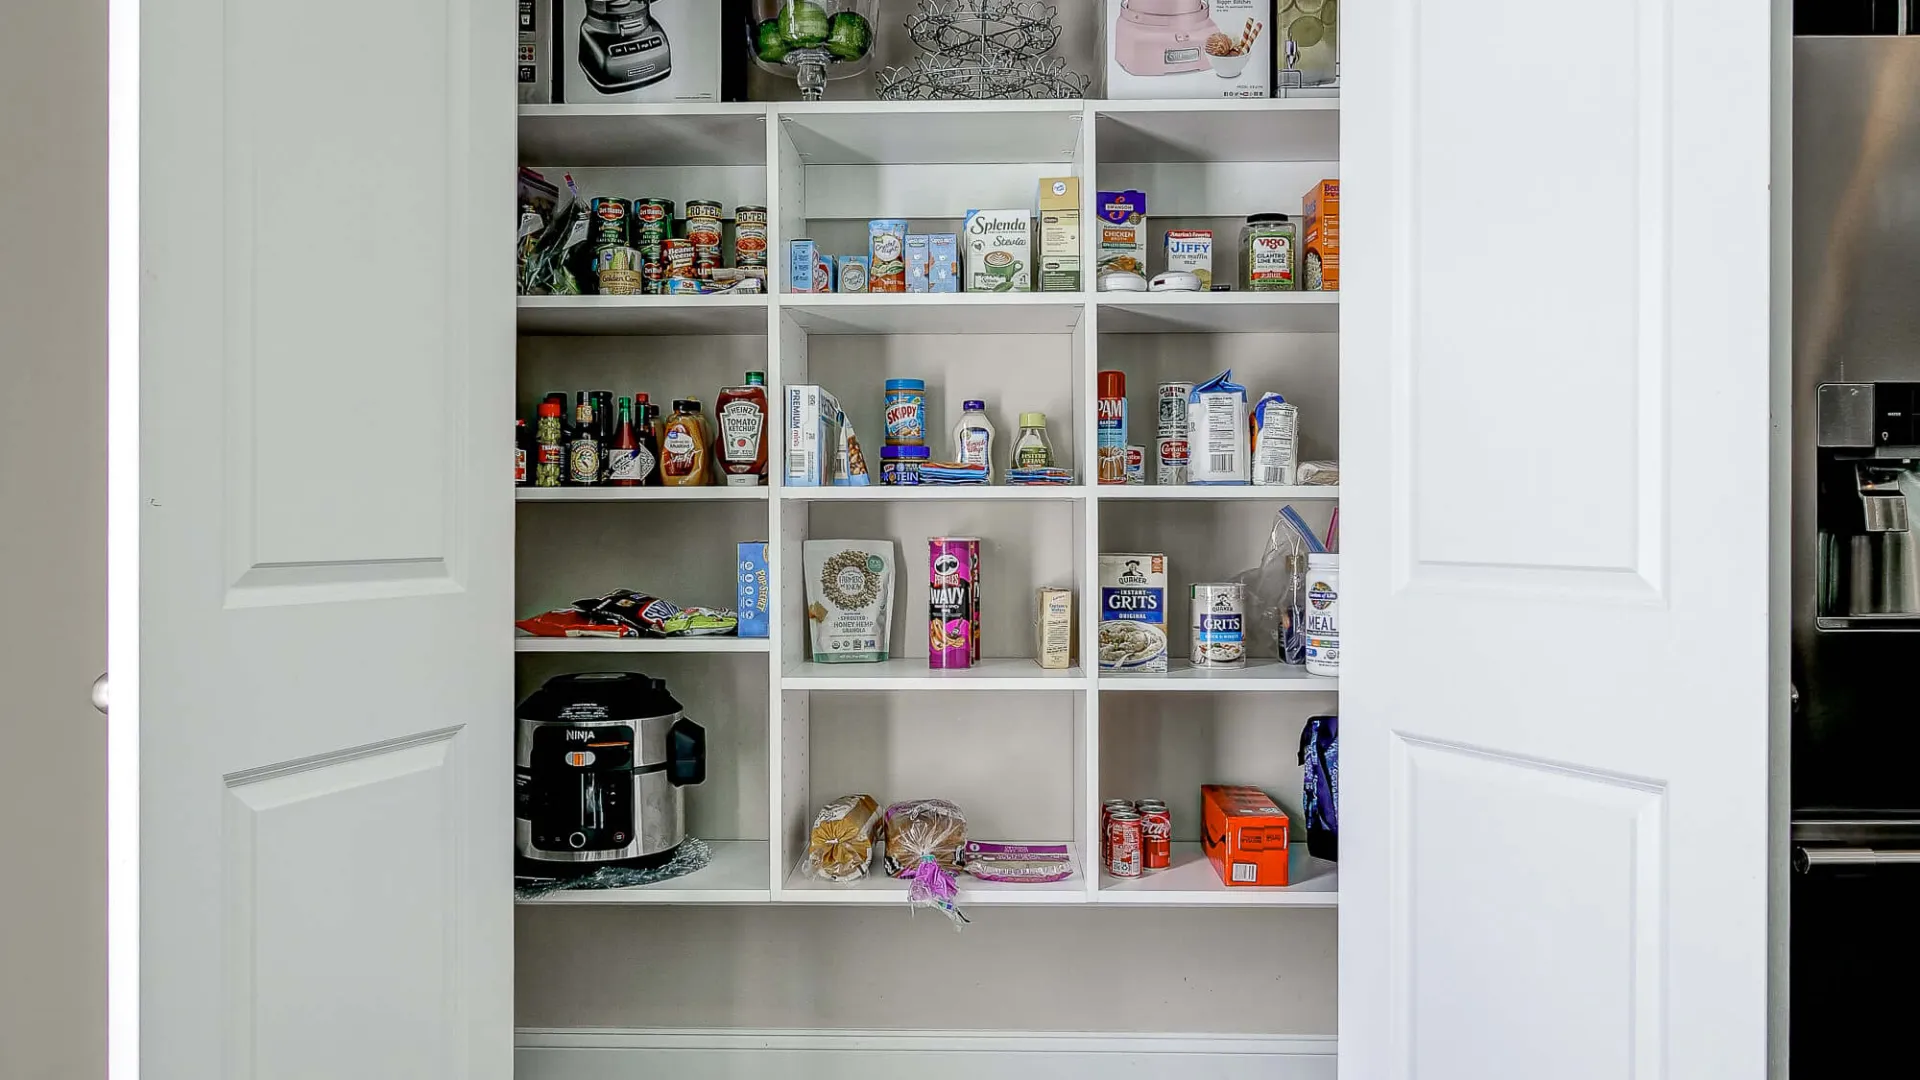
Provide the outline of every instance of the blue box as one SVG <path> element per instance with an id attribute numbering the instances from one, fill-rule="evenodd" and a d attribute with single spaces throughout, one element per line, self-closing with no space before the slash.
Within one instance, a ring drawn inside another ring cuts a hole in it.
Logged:
<path id="1" fill-rule="evenodd" d="M 929 293 L 930 273 L 930 236 L 923 234 L 909 234 L 905 241 L 906 279 L 906 292 L 911 293 Z"/>
<path id="2" fill-rule="evenodd" d="M 928 238 L 929 246 L 929 293 L 956 293 L 960 291 L 960 261 L 958 234 L 930 234 Z"/>
<path id="3" fill-rule="evenodd" d="M 770 623 L 770 584 L 766 542 L 739 542 L 736 566 L 737 594 L 736 607 L 738 618 L 737 636 L 744 638 L 768 638 Z"/>
<path id="4" fill-rule="evenodd" d="M 833 258 L 821 252 L 812 239 L 796 239 L 790 242 L 790 291 L 794 293 L 828 293 L 834 290 Z"/>

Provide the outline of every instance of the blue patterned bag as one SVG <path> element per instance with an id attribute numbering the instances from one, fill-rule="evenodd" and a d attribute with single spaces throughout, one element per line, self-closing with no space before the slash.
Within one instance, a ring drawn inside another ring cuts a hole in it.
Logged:
<path id="1" fill-rule="evenodd" d="M 1303 767 L 1303 805 L 1309 854 L 1316 858 L 1337 861 L 1338 811 L 1338 720 L 1336 714 L 1309 717 L 1302 731 L 1298 761 Z"/>

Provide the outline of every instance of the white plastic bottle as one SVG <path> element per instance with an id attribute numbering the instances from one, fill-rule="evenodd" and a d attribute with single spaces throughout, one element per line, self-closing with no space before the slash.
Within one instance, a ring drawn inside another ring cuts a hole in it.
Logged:
<path id="1" fill-rule="evenodd" d="M 1304 621 L 1306 633 L 1306 668 L 1311 675 L 1339 676 L 1339 554 L 1314 553 L 1308 556 Z"/>
<path id="2" fill-rule="evenodd" d="M 988 483 L 998 482 L 994 472 L 992 450 L 995 431 L 984 410 L 984 402 L 979 400 L 965 400 L 963 414 L 953 430 L 955 462 L 983 465 L 987 470 Z"/>

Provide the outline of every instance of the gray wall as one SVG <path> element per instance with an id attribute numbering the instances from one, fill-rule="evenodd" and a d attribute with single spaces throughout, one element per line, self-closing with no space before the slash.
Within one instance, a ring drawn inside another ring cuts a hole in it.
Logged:
<path id="1" fill-rule="evenodd" d="M 105 726 L 88 702 L 88 686 L 105 667 L 105 376 L 106 0 L 10 1 L 0 5 L 0 328 L 0 502 L 6 508 L 0 537 L 0 776 L 0 1012 L 0 1076 L 12 1080 L 74 1080 L 105 1075 Z"/>

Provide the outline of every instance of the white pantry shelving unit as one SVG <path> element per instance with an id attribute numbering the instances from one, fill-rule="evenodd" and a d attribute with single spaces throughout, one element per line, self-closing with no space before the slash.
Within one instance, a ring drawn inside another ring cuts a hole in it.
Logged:
<path id="1" fill-rule="evenodd" d="M 815 806 L 842 793 L 950 798 L 966 810 L 974 838 L 1072 843 L 1075 875 L 1044 887 L 963 883 L 962 905 L 1334 906 L 1339 892 L 1334 868 L 1297 852 L 1286 889 L 1225 888 L 1199 851 L 1198 786 L 1205 782 L 1257 783 L 1298 814 L 1298 727 L 1309 714 L 1336 710 L 1338 683 L 1258 657 L 1244 669 L 1103 677 L 1094 667 L 1097 556 L 1104 551 L 1165 551 L 1170 565 L 1168 628 L 1177 652 L 1185 646 L 1187 584 L 1225 579 L 1259 562 L 1277 508 L 1288 501 L 1321 530 L 1339 501 L 1338 487 L 783 488 L 776 465 L 768 488 L 518 490 L 518 611 L 525 614 L 623 586 L 701 605 L 733 603 L 733 543 L 769 539 L 773 609 L 770 639 L 516 641 L 520 694 L 557 672 L 621 666 L 663 677 L 709 734 L 710 781 L 688 793 L 689 830 L 715 846 L 714 864 L 699 874 L 651 888 L 559 894 L 536 904 L 898 904 L 905 884 L 877 877 L 843 888 L 798 873 Z M 1152 236 L 1183 226 L 1215 229 L 1217 273 L 1230 280 L 1241 222 L 1249 212 L 1295 212 L 1313 182 L 1338 176 L 1338 99 L 1260 101 L 811 103 L 521 107 L 521 163 L 552 174 L 569 170 L 582 190 L 768 206 L 773 293 L 764 296 L 520 298 L 519 401 L 523 415 L 549 390 L 597 388 L 708 400 L 747 370 L 766 370 L 777 444 L 782 387 L 816 381 L 836 390 L 877 460 L 883 379 L 927 379 L 930 444 L 941 446 L 966 397 L 987 399 L 1005 461 L 1020 411 L 1045 411 L 1058 458 L 1087 478 L 1094 462 L 1096 371 L 1125 371 L 1136 442 L 1150 443 L 1158 382 L 1203 379 L 1228 366 L 1251 391 L 1279 390 L 1302 406 L 1304 458 L 1338 457 L 1338 293 L 1123 295 L 1085 292 L 1006 295 L 810 295 L 785 292 L 787 241 L 808 236 L 833 253 L 864 252 L 869 218 L 908 218 L 916 231 L 954 231 L 968 207 L 1031 207 L 1039 178 L 1073 174 L 1082 180 L 1083 266 L 1094 266 L 1096 191 L 1146 190 Z M 801 549 L 811 538 L 883 538 L 898 544 L 891 661 L 868 665 L 813 664 L 806 652 Z M 925 539 L 949 534 L 983 539 L 983 664 L 964 672 L 927 669 Z M 1175 866 L 1139 880 L 1114 880 L 1089 863 L 1103 796 L 1167 797 L 1175 809 Z M 1065 585 L 1076 591 L 1077 658 L 1067 671 L 1044 671 L 1030 660 L 1032 590 Z"/>

